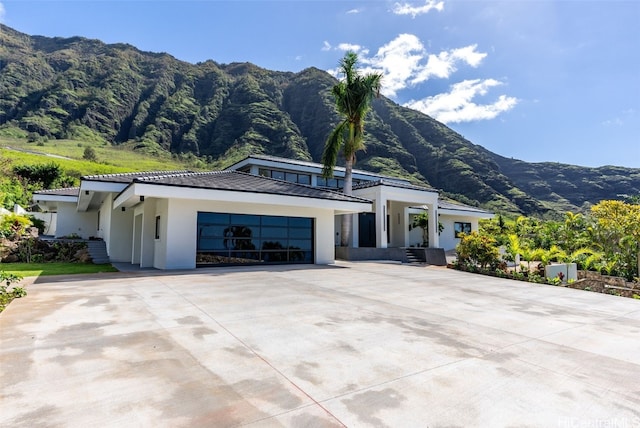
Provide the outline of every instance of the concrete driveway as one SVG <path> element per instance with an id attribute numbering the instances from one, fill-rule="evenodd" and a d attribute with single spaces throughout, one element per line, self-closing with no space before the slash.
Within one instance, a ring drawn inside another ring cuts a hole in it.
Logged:
<path id="1" fill-rule="evenodd" d="M 388 427 L 640 427 L 640 301 L 605 295 L 480 276 L 440 268 L 378 263 L 341 263 L 335 266 L 219 268 L 178 273 L 154 272 L 102 274 L 93 276 L 39 279 L 28 287 L 28 297 L 14 301 L 0 317 L 0 427 L 87 426 L 197 427 L 201 426 Z"/>

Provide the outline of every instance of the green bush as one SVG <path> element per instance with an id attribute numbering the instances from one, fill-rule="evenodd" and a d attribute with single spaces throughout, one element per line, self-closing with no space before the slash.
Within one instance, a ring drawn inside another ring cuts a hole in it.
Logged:
<path id="1" fill-rule="evenodd" d="M 33 226 L 37 228 L 39 232 L 39 234 L 43 234 L 46 228 L 46 223 L 44 220 L 34 217 L 36 216 L 30 215 L 29 218 Z"/>
<path id="2" fill-rule="evenodd" d="M 26 228 L 31 226 L 32 224 L 31 220 L 27 217 L 13 213 L 11 213 L 0 216 L 0 235 L 6 237 L 15 235 L 19 236 L 24 234 Z"/>
<path id="3" fill-rule="evenodd" d="M 0 312 L 2 312 L 6 307 L 14 298 L 18 298 L 26 296 L 26 291 L 24 288 L 15 286 L 9 289 L 10 285 L 14 283 L 19 281 L 23 278 L 19 275 L 3 272 L 5 271 L 0 271 Z"/>
<path id="4" fill-rule="evenodd" d="M 493 237 L 484 234 L 480 234 L 474 231 L 469 234 L 462 234 L 460 242 L 456 248 L 459 261 L 466 264 L 478 265 L 482 270 L 489 266 L 496 266 L 500 263 L 499 256 L 499 252 L 496 241 Z"/>

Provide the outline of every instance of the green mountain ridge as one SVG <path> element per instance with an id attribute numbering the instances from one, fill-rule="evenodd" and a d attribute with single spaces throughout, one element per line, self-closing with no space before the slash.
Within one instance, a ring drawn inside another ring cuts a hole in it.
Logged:
<path id="1" fill-rule="evenodd" d="M 252 152 L 319 162 L 325 139 L 338 121 L 330 90 L 337 80 L 322 70 L 309 68 L 297 73 L 266 70 L 250 63 L 217 64 L 214 60 L 191 65 L 164 53 L 143 52 L 128 44 L 108 44 L 80 37 L 54 38 L 26 35 L 3 25 L 0 29 L 0 133 L 21 133 L 37 138 L 68 139 L 125 144 L 150 155 L 163 152 L 192 153 L 222 165 L 236 161 Z M 355 167 L 402 177 L 440 189 L 447 195 L 466 203 L 497 211 L 537 215 L 567 210 L 582 210 L 602 199 L 615 199 L 621 194 L 640 195 L 640 169 L 616 167 L 587 168 L 555 163 L 534 164 L 502 157 L 474 144 L 443 124 L 421 113 L 401 106 L 383 97 L 376 100 L 366 122 L 367 151 L 360 154 Z"/>

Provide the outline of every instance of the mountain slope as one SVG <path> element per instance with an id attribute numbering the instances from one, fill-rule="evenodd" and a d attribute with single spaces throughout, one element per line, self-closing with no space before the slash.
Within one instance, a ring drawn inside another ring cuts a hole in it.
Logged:
<path id="1" fill-rule="evenodd" d="M 99 41 L 76 37 L 64 39 L 25 35 L 3 25 L 0 29 L 0 133 L 54 139 L 67 138 L 131 146 L 150 155 L 161 152 L 190 153 L 205 157 L 219 165 L 238 160 L 250 153 L 260 153 L 319 162 L 326 137 L 338 121 L 330 91 L 336 80 L 325 72 L 311 67 L 298 73 L 269 71 L 248 63 L 218 64 L 212 61 L 194 64 L 179 61 L 167 54 L 147 53 L 125 44 L 108 45 Z M 367 151 L 359 155 L 356 167 L 403 177 L 431 185 L 464 202 L 498 211 L 542 215 L 550 210 L 581 209 L 604 198 L 612 198 L 619 194 L 640 194 L 640 171 L 616 167 L 593 169 L 556 164 L 531 164 L 502 157 L 475 145 L 444 125 L 423 114 L 400 106 L 387 98 L 376 99 L 366 122 Z"/>

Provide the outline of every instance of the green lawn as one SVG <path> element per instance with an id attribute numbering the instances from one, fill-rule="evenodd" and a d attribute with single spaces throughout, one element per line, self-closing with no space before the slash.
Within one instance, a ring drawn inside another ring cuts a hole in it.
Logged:
<path id="1" fill-rule="evenodd" d="M 119 271 L 110 264 L 104 264 L 100 265 L 87 263 L 0 263 L 0 270 L 7 273 L 11 273 L 25 277 L 55 275 L 64 275 L 81 274 L 105 272 L 115 272 Z"/>

